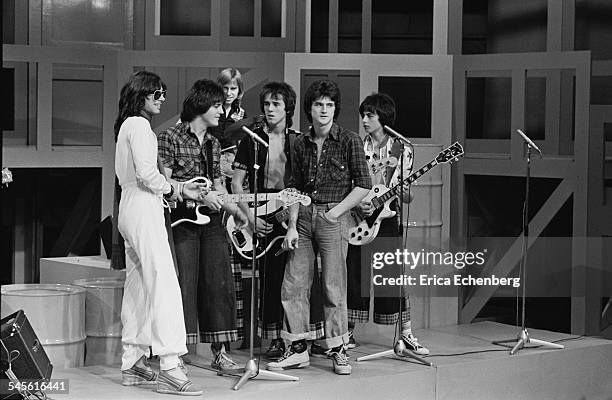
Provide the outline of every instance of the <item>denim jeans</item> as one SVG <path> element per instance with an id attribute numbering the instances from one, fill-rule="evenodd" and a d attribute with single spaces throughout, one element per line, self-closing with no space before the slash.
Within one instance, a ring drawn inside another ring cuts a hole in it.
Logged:
<path id="1" fill-rule="evenodd" d="M 332 222 L 323 215 L 338 203 L 312 204 L 308 207 L 300 206 L 297 228 L 299 236 L 297 248 L 289 253 L 281 291 L 281 299 L 285 314 L 284 328 L 282 338 L 292 341 L 311 338 L 310 327 L 310 294 L 315 271 L 315 257 L 318 252 L 321 260 L 321 282 L 322 288 L 325 338 L 320 342 L 323 347 L 328 348 L 336 347 L 348 342 L 347 295 L 347 276 L 346 259 L 348 244 L 348 212 L 341 216 L 338 221 Z"/>

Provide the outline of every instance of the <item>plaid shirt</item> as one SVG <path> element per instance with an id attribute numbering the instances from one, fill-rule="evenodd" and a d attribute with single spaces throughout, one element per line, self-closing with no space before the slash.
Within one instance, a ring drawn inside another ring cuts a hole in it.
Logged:
<path id="1" fill-rule="evenodd" d="M 331 128 L 329 135 L 324 141 L 320 158 L 317 165 L 317 145 L 314 141 L 314 132 L 311 127 L 310 132 L 300 135 L 295 141 L 295 152 L 292 162 L 292 175 L 288 187 L 292 187 L 309 194 L 314 203 L 322 203 L 341 202 L 356 186 L 371 190 L 372 184 L 361 138 L 354 132 L 342 128 L 334 122 Z"/>
<path id="2" fill-rule="evenodd" d="M 220 167 L 220 159 L 221 149 L 219 141 L 207 131 L 201 146 L 196 135 L 190 131 L 189 123 L 185 122 L 181 122 L 163 132 L 158 135 L 158 152 L 164 167 L 172 169 L 172 173 L 171 178 L 180 181 L 186 181 L 198 176 L 202 176 L 207 177 L 212 180 L 221 176 Z M 212 162 L 209 162 L 208 156 L 212 152 Z M 211 164 L 212 170 L 208 171 Z"/>

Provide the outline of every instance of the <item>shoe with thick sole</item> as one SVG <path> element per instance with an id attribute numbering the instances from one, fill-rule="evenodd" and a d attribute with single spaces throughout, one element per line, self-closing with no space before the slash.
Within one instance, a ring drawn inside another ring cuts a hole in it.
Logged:
<path id="1" fill-rule="evenodd" d="M 295 352 L 292 346 L 288 346 L 285 352 L 279 360 L 273 362 L 267 363 L 267 369 L 271 371 L 278 371 L 287 369 L 304 368 L 309 366 L 310 364 L 308 351 L 304 351 L 300 353 Z"/>
<path id="2" fill-rule="evenodd" d="M 202 395 L 203 391 L 194 386 L 190 380 L 183 380 L 173 377 L 165 371 L 161 371 L 157 379 L 157 386 L 156 391 L 160 393 L 187 396 L 197 396 Z"/>
<path id="3" fill-rule="evenodd" d="M 150 385 L 155 384 L 158 376 L 158 374 L 150 368 L 145 357 L 144 364 L 144 368 L 137 365 L 138 363 L 137 361 L 130 369 L 122 371 L 122 385 L 127 386 Z"/>

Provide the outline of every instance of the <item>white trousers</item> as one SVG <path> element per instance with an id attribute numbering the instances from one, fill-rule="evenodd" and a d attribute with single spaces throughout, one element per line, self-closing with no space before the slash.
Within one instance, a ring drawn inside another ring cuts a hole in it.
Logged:
<path id="1" fill-rule="evenodd" d="M 151 346 L 153 355 L 160 355 L 160 369 L 167 370 L 178 366 L 178 356 L 187 353 L 185 342 L 186 333 L 185 329 L 181 293 L 173 262 L 164 219 L 161 198 L 137 186 L 122 187 L 118 219 L 118 228 L 125 241 L 126 263 L 126 276 L 121 314 L 123 355 L 122 356 L 122 371 L 131 368 L 143 355 L 147 355 Z"/>

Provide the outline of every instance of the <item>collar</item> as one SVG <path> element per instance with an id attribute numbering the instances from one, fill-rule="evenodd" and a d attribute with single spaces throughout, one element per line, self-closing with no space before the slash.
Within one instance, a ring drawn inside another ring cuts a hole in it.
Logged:
<path id="1" fill-rule="evenodd" d="M 370 134 L 366 134 L 364 138 L 364 143 L 366 143 L 373 144 L 373 140 L 371 135 Z M 389 143 L 393 143 L 393 138 L 390 136 L 385 134 L 386 140 L 383 146 L 382 147 L 386 146 Z"/>
<path id="2" fill-rule="evenodd" d="M 269 137 L 270 136 L 270 132 L 269 128 L 267 124 L 263 124 L 262 131 L 264 133 Z M 289 129 L 286 125 L 284 131 L 284 136 L 287 136 L 289 133 Z"/>
<path id="3" fill-rule="evenodd" d="M 140 116 L 145 117 L 143 118 L 147 119 L 150 123 L 152 119 L 152 114 L 143 109 L 140 112 Z"/>
<path id="4" fill-rule="evenodd" d="M 190 126 L 188 122 L 180 122 L 176 127 L 179 134 L 184 136 L 185 140 L 187 138 L 194 138 L 198 141 L 197 135 L 191 131 Z M 213 139 L 213 137 L 209 131 L 208 128 L 204 136 L 202 144 L 206 143 L 208 141 Z"/>
<path id="5" fill-rule="evenodd" d="M 340 126 L 335 122 L 332 123 L 328 137 L 330 137 L 336 141 L 340 141 Z M 309 130 L 309 134 L 305 136 L 312 142 L 314 142 L 315 135 L 313 127 L 311 126 Z"/>

